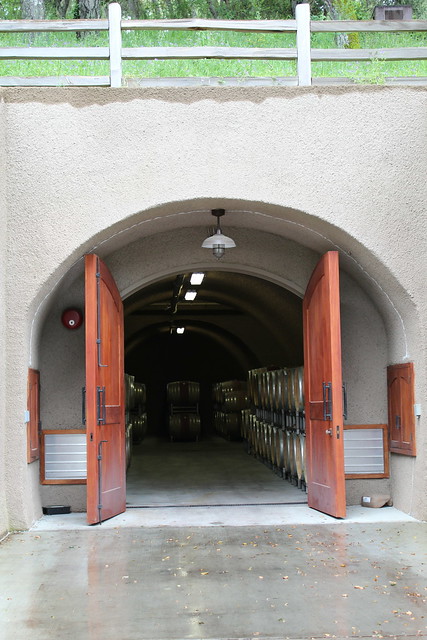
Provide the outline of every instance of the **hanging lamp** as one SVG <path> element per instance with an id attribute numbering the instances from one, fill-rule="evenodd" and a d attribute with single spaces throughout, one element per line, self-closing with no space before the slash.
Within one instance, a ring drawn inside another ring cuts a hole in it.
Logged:
<path id="1" fill-rule="evenodd" d="M 204 240 L 202 244 L 202 248 L 212 249 L 214 256 L 219 260 L 224 255 L 225 249 L 237 247 L 233 239 L 224 235 L 223 234 L 220 225 L 220 219 L 225 213 L 225 209 L 212 209 L 211 214 L 217 218 L 217 225 L 215 233 Z"/>

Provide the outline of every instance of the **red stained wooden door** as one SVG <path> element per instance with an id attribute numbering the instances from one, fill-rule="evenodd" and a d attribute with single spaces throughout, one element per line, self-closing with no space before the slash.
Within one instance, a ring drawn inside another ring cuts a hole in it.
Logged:
<path id="1" fill-rule="evenodd" d="M 304 373 L 307 449 L 308 503 L 310 507 L 338 518 L 345 518 L 346 512 L 343 432 L 343 411 L 339 281 L 339 256 L 337 251 L 330 251 L 323 256 L 313 272 L 306 291 L 303 303 L 304 337 Z"/>
<path id="2" fill-rule="evenodd" d="M 27 409 L 29 413 L 29 421 L 27 424 L 27 462 L 30 463 L 40 458 L 39 442 L 40 426 L 40 376 L 39 371 L 30 368 L 28 371 L 27 390 Z"/>
<path id="3" fill-rule="evenodd" d="M 390 365 L 387 370 L 388 396 L 389 429 L 390 437 L 390 452 L 416 456 L 415 438 L 414 391 L 414 368 L 413 363 L 401 363 L 403 364 Z"/>
<path id="4" fill-rule="evenodd" d="M 121 513 L 126 510 L 126 483 L 124 389 L 124 360 L 123 307 L 119 292 L 113 279 L 105 264 L 94 253 L 85 256 L 85 302 L 86 324 L 86 417 L 87 439 L 87 520 L 89 524 L 95 524 Z"/>

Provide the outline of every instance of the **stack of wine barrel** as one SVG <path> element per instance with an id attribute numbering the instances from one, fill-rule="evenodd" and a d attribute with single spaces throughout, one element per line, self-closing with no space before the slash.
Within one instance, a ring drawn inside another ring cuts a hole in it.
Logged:
<path id="1" fill-rule="evenodd" d="M 146 386 L 142 383 L 134 382 L 135 394 L 134 407 L 132 413 L 132 422 L 133 426 L 132 437 L 133 444 L 139 444 L 145 437 L 147 430 L 146 392 Z"/>
<path id="2" fill-rule="evenodd" d="M 241 440 L 242 415 L 242 411 L 248 407 L 247 388 L 247 381 L 232 380 L 231 381 L 219 382 L 213 385 L 214 419 L 214 428 L 220 435 L 229 440 Z"/>
<path id="3" fill-rule="evenodd" d="M 167 399 L 169 411 L 169 434 L 171 441 L 180 440 L 193 440 L 197 441 L 200 435 L 201 428 L 201 424 L 199 412 L 200 386 L 198 382 L 188 381 L 175 381 L 167 384 Z"/>
<path id="4" fill-rule="evenodd" d="M 146 388 L 144 384 L 135 382 L 135 377 L 129 374 L 125 374 L 125 401 L 126 449 L 126 457 L 127 467 L 130 465 L 132 453 L 132 444 L 139 444 L 146 434 L 147 428 L 146 397 Z"/>
<path id="5" fill-rule="evenodd" d="M 249 372 L 248 381 L 248 394 L 251 408 L 242 412 L 242 436 L 247 441 L 249 452 L 273 469 L 276 473 L 302 489 L 306 490 L 305 439 L 305 425 L 303 379 L 303 367 L 291 368 L 281 368 L 263 367 Z"/>

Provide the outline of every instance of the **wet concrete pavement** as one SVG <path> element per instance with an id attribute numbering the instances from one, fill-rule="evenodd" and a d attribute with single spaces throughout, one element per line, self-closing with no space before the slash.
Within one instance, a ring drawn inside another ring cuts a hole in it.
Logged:
<path id="1" fill-rule="evenodd" d="M 84 530 L 32 531 L 12 535 L 0 545 L 0 586 L 1 620 L 0 637 L 5 640 L 60 638 L 99 640 L 149 640 L 267 638 L 427 638 L 427 524 L 412 522 L 373 524 L 341 524 L 233 527 L 143 527 L 113 528 L 91 527 Z"/>

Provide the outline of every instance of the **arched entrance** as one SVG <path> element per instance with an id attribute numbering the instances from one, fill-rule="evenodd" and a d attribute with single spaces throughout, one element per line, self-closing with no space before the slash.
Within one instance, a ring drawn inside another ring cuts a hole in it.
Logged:
<path id="1" fill-rule="evenodd" d="M 342 252 L 342 312 L 344 377 L 351 383 L 352 392 L 349 396 L 349 418 L 352 423 L 380 423 L 386 421 L 386 393 L 383 373 L 392 353 L 400 353 L 400 359 L 407 353 L 407 338 L 401 314 L 385 288 L 378 287 L 375 281 L 353 256 L 360 247 L 356 241 L 342 231 L 299 212 L 263 206 L 265 211 L 231 210 L 227 232 L 236 239 L 237 249 L 227 255 L 227 262 L 217 263 L 199 247 L 206 232 L 200 221 L 209 219 L 209 211 L 194 210 L 184 213 L 165 211 L 163 215 L 143 214 L 136 223 L 123 223 L 123 229 L 106 231 L 96 250 L 103 255 L 115 276 L 123 298 L 129 299 L 142 287 L 148 287 L 170 275 L 215 267 L 215 271 L 260 276 L 301 295 L 321 251 L 338 248 L 337 239 L 346 247 Z M 71 355 L 63 372 L 52 359 L 56 344 L 64 344 L 64 335 L 55 323 L 59 310 L 66 305 L 82 303 L 80 267 L 76 265 L 74 283 L 57 294 L 44 328 L 40 354 L 40 367 L 45 373 L 43 404 L 45 413 L 44 424 L 57 424 L 61 427 L 76 426 L 80 419 L 76 410 L 70 407 L 80 406 L 80 389 L 82 381 L 82 357 L 76 355 L 82 344 L 78 335 L 70 336 L 65 349 Z M 51 487 L 42 487 L 47 501 L 54 495 Z M 84 487 L 73 489 L 81 504 Z M 135 228 L 142 229 L 145 234 L 135 240 Z M 360 489 L 351 489 L 347 495 L 360 495 Z M 63 411 L 65 397 L 65 405 L 71 409 L 67 416 Z M 373 301 L 370 295 L 374 289 L 378 294 Z M 396 295 L 401 293 L 396 285 Z"/>

